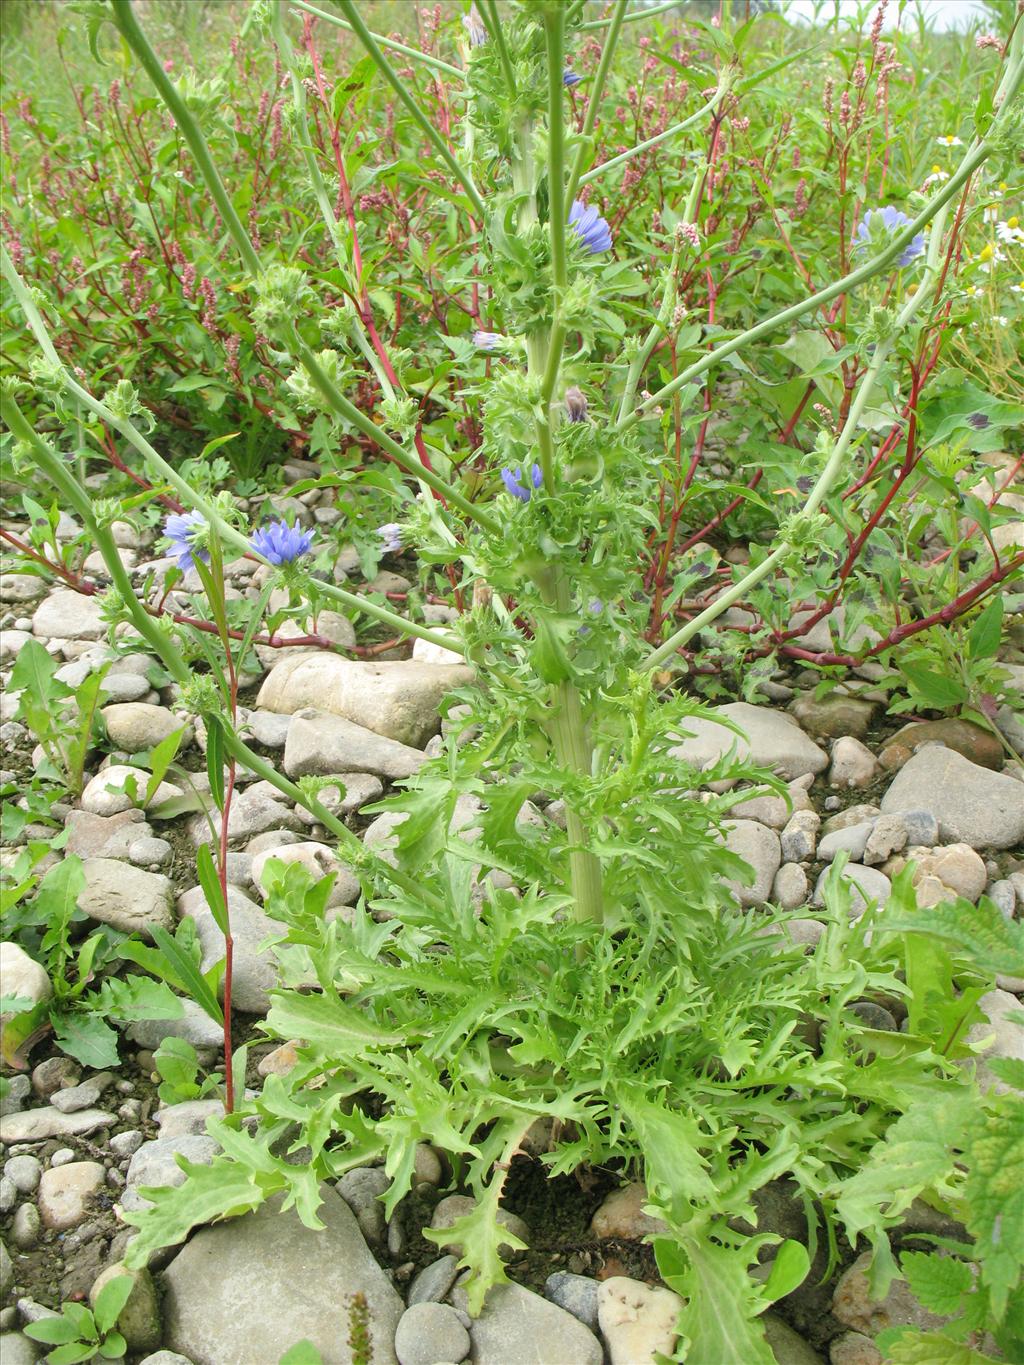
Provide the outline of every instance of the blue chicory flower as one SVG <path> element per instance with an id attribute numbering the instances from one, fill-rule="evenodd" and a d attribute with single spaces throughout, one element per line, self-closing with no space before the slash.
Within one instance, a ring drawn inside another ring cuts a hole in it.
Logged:
<path id="1" fill-rule="evenodd" d="M 534 463 L 530 472 L 530 481 L 532 485 L 532 489 L 522 483 L 522 470 L 518 467 L 514 469 L 502 469 L 501 475 L 505 488 L 512 496 L 521 501 L 529 502 L 533 490 L 540 487 L 543 479 L 543 474 L 539 465 Z"/>
<path id="2" fill-rule="evenodd" d="M 855 245 L 860 248 L 869 246 L 883 235 L 891 235 L 912 221 L 904 213 L 891 205 L 880 208 L 866 211 L 856 230 L 856 238 Z M 896 265 L 902 268 L 924 252 L 924 233 L 918 233 L 897 258 Z"/>
<path id="3" fill-rule="evenodd" d="M 476 330 L 473 334 L 473 343 L 480 349 L 487 351 L 494 351 L 503 340 L 503 335 L 482 330 Z"/>
<path id="4" fill-rule="evenodd" d="M 397 523 L 386 523 L 377 528 L 377 533 L 382 539 L 384 553 L 398 554 L 402 547 L 402 526 Z"/>
<path id="5" fill-rule="evenodd" d="M 250 544 L 255 552 L 261 555 L 273 565 L 279 566 L 293 562 L 309 552 L 313 539 L 313 530 L 304 531 L 297 527 L 291 527 L 283 520 L 278 520 L 258 529 L 250 539 Z"/>
<path id="6" fill-rule="evenodd" d="M 571 88 L 580 83 L 582 79 L 580 75 L 570 69 L 566 68 L 563 73 L 563 86 L 567 88 Z"/>
<path id="7" fill-rule="evenodd" d="M 210 562 L 210 553 L 206 548 L 197 544 L 199 537 L 207 527 L 207 521 L 198 512 L 188 512 L 183 514 L 172 514 L 167 517 L 164 524 L 164 535 L 171 543 L 172 552 L 177 560 L 178 566 L 184 573 L 194 568 L 196 558 L 205 563 Z"/>
<path id="8" fill-rule="evenodd" d="M 611 249 L 612 243 L 611 233 L 609 225 L 593 206 L 587 206 L 577 199 L 572 205 L 569 215 L 569 226 L 575 233 L 579 241 L 590 254 L 597 254 Z"/>

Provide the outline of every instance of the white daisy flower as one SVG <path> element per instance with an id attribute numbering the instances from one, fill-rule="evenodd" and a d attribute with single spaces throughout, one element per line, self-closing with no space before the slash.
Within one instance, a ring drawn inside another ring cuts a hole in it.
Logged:
<path id="1" fill-rule="evenodd" d="M 1010 286 L 1011 290 L 1019 294 L 1024 295 L 1024 280 L 1022 280 L 1017 283 Z"/>
<path id="2" fill-rule="evenodd" d="M 1013 244 L 1024 243 L 1024 233 L 1016 216 L 1012 216 L 1005 221 L 997 221 L 995 228 L 995 233 L 998 240 L 1005 244 Z"/>
<path id="3" fill-rule="evenodd" d="M 932 166 L 930 174 L 926 177 L 922 184 L 922 189 L 926 189 L 935 184 L 944 182 L 950 178 L 949 173 L 943 170 L 941 166 L 937 164 Z"/>
<path id="4" fill-rule="evenodd" d="M 949 147 L 963 146 L 962 139 L 954 135 L 941 135 L 936 138 L 937 143 L 942 146 Z"/>
<path id="5" fill-rule="evenodd" d="M 978 257 L 978 269 L 985 274 L 991 273 L 995 265 L 1005 260 L 1005 253 L 989 243 L 983 248 Z"/>
<path id="6" fill-rule="evenodd" d="M 1009 325 L 1009 318 L 1003 315 L 994 315 L 992 319 L 993 322 L 1004 327 Z"/>

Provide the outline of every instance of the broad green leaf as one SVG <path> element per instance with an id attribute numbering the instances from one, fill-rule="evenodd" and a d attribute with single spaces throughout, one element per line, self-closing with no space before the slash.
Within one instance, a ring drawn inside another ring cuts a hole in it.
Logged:
<path id="1" fill-rule="evenodd" d="M 47 954 L 58 947 L 67 952 L 68 927 L 77 912 L 77 899 L 85 887 L 85 879 L 81 861 L 76 855 L 69 855 L 48 870 L 39 886 L 34 903 L 39 918 L 49 926 L 43 937 L 41 947 Z"/>
<path id="2" fill-rule="evenodd" d="M 59 664 L 35 638 L 29 638 L 19 649 L 11 674 L 8 686 L 12 691 L 22 690 L 25 697 L 45 708 L 52 702 L 70 695 L 70 689 L 53 677 Z"/>
<path id="3" fill-rule="evenodd" d="M 931 1253 L 910 1251 L 900 1257 L 901 1270 L 915 1297 L 930 1311 L 949 1317 L 959 1313 L 962 1297 L 970 1291 L 974 1283 L 974 1276 L 968 1263 L 953 1257 Z"/>
<path id="4" fill-rule="evenodd" d="M 954 1173 L 953 1148 L 962 1138 L 962 1105 L 946 1095 L 939 1095 L 934 1103 L 916 1105 L 890 1126 L 884 1140 L 876 1144 L 858 1171 L 837 1186 L 836 1210 L 852 1243 L 860 1233 L 873 1230 L 884 1236 L 885 1228 L 924 1191 L 930 1189 L 950 1194 L 947 1186 Z"/>
<path id="5" fill-rule="evenodd" d="M 58 1345 L 74 1341 L 78 1334 L 78 1328 L 68 1317 L 61 1316 L 54 1318 L 45 1318 L 27 1324 L 22 1328 L 23 1334 L 41 1343 Z"/>
<path id="6" fill-rule="evenodd" d="M 1022 1252 L 1022 1230 L 1024 1226 L 1024 1098 L 1014 1092 L 999 1097 L 991 1109 L 975 1112 L 962 1153 L 967 1170 L 964 1187 L 965 1223 L 976 1243 L 982 1281 L 989 1291 L 992 1312 L 997 1323 L 1004 1316 L 1011 1291 L 1015 1290 L 1024 1276 L 1024 1256 Z"/>
<path id="7" fill-rule="evenodd" d="M 2 1059 L 6 1065 L 21 1072 L 26 1069 L 30 1052 L 35 1043 L 51 1029 L 51 1001 L 41 1001 L 26 1011 L 17 1013 L 5 1021 L 0 1034 L 2 1041 Z"/>
<path id="8" fill-rule="evenodd" d="M 1024 976 L 1024 924 L 1006 919 L 992 900 L 983 896 L 976 906 L 963 898 L 910 912 L 887 912 L 878 919 L 878 928 L 892 932 L 926 935 L 929 940 L 938 939 L 955 946 L 958 952 L 983 973 Z"/>
<path id="9" fill-rule="evenodd" d="M 904 662 L 899 665 L 900 671 L 928 707 L 943 710 L 960 705 L 967 700 L 968 696 L 966 689 L 959 681 L 945 674 L 939 673 L 920 664 Z"/>
<path id="10" fill-rule="evenodd" d="M 225 937 L 230 933 L 228 907 L 213 859 L 212 849 L 209 844 L 203 843 L 198 848 L 196 858 L 198 876 L 209 908 L 217 926 Z"/>
<path id="11" fill-rule="evenodd" d="M 968 635 L 968 651 L 971 658 L 975 660 L 993 657 L 997 654 L 1001 642 L 1004 605 L 1002 595 L 996 595 L 973 623 Z"/>
<path id="12" fill-rule="evenodd" d="M 764 1296 L 773 1303 L 794 1291 L 806 1278 L 810 1269 L 810 1259 L 807 1248 L 801 1243 L 788 1238 L 777 1249 L 768 1278 L 764 1286 Z"/>
<path id="13" fill-rule="evenodd" d="M 901 1336 L 887 1340 L 885 1359 L 888 1365 L 942 1365 L 999 1365 L 993 1357 L 979 1352 L 939 1332 L 920 1333 L 905 1331 Z"/>
<path id="14" fill-rule="evenodd" d="M 133 1277 L 129 1275 L 118 1275 L 107 1282 L 100 1291 L 93 1308 L 93 1312 L 100 1331 L 105 1334 L 113 1329 L 132 1292 L 134 1285 Z"/>
<path id="15" fill-rule="evenodd" d="M 749 1274 L 749 1263 L 755 1254 L 749 1246 L 739 1249 L 725 1247 L 707 1238 L 687 1239 L 685 1253 L 674 1241 L 659 1237 L 654 1240 L 656 1259 L 665 1282 L 684 1298 L 684 1306 L 678 1318 L 678 1329 L 686 1344 L 686 1365 L 776 1365 L 775 1356 L 765 1339 L 763 1328 L 756 1316 L 765 1308 L 761 1292 Z"/>
<path id="16" fill-rule="evenodd" d="M 658 1102 L 659 1094 L 655 1091 L 653 1099 L 630 1087 L 620 1086 L 616 1093 L 619 1105 L 635 1130 L 644 1158 L 647 1187 L 654 1203 L 663 1204 L 672 1219 L 684 1222 L 690 1217 L 694 1200 L 712 1198 L 714 1190 L 706 1170 L 706 1160 L 700 1153 L 701 1135 L 696 1123 L 687 1115 L 673 1111 Z"/>
<path id="17" fill-rule="evenodd" d="M 98 1015 L 77 1010 L 54 1019 L 54 1032 L 58 1046 L 85 1066 L 101 1069 L 117 1066 L 119 1062 L 118 1051 L 118 1034 Z"/>
<path id="18" fill-rule="evenodd" d="M 280 1357 L 279 1365 L 323 1365 L 323 1358 L 317 1348 L 308 1339 L 304 1339 L 290 1348 Z"/>

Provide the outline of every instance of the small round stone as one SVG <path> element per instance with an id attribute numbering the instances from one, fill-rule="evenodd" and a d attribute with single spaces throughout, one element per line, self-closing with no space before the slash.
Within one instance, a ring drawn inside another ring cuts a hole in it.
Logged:
<path id="1" fill-rule="evenodd" d="M 451 1306 L 437 1303 L 420 1303 L 408 1309 L 400 1319 L 395 1338 L 395 1351 L 401 1365 L 434 1365 L 441 1360 L 460 1362 L 470 1351 L 470 1335 Z"/>
<path id="2" fill-rule="evenodd" d="M 81 1077 L 80 1069 L 71 1058 L 64 1056 L 50 1058 L 36 1066 L 32 1073 L 32 1088 L 40 1098 L 47 1099 L 58 1090 L 76 1085 Z"/>
<path id="3" fill-rule="evenodd" d="M 76 1160 L 77 1156 L 73 1149 L 67 1148 L 59 1148 L 51 1154 L 50 1161 L 50 1168 L 56 1168 L 65 1165 Z"/>
<path id="4" fill-rule="evenodd" d="M 11 1233 L 12 1241 L 19 1250 L 29 1251 L 36 1246 L 40 1237 L 41 1223 L 39 1212 L 31 1202 L 25 1202 L 18 1207 L 12 1221 Z"/>
<path id="5" fill-rule="evenodd" d="M 4 1163 L 3 1174 L 14 1186 L 19 1193 L 30 1194 L 37 1189 L 42 1172 L 42 1165 L 38 1158 L 30 1154 L 22 1154 L 10 1158 Z"/>
<path id="6" fill-rule="evenodd" d="M 143 1133 L 138 1130 L 129 1130 L 113 1136 L 108 1144 L 112 1153 L 120 1160 L 131 1157 L 140 1147 L 144 1139 Z"/>

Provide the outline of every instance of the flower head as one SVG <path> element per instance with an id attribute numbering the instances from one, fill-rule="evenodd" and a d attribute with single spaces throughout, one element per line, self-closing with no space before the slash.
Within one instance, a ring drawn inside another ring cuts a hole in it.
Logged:
<path id="1" fill-rule="evenodd" d="M 995 230 L 996 236 L 999 241 L 1006 244 L 1024 243 L 1024 229 L 1021 228 L 1019 220 L 1016 216 L 1012 216 L 1005 221 L 996 222 Z"/>
<path id="2" fill-rule="evenodd" d="M 562 82 L 564 87 L 571 88 L 580 83 L 582 78 L 579 74 L 567 68 L 563 72 Z"/>
<path id="3" fill-rule="evenodd" d="M 473 334 L 473 343 L 480 349 L 488 351 L 494 351 L 503 340 L 503 337 L 499 334 L 482 330 L 476 330 Z"/>
<path id="4" fill-rule="evenodd" d="M 949 173 L 943 170 L 941 166 L 937 164 L 933 164 L 930 173 L 922 183 L 922 189 L 927 189 L 933 184 L 944 182 L 950 178 Z"/>
<path id="5" fill-rule="evenodd" d="M 206 521 L 197 511 L 181 514 L 173 514 L 167 517 L 164 524 L 164 534 L 171 543 L 172 552 L 177 560 L 178 567 L 185 572 L 194 568 L 196 559 L 208 564 L 210 557 L 209 551 L 198 542 L 209 527 Z"/>
<path id="6" fill-rule="evenodd" d="M 963 145 L 962 140 L 958 137 L 954 135 L 941 135 L 936 138 L 936 142 L 940 145 L 946 147 L 955 147 Z"/>
<path id="7" fill-rule="evenodd" d="M 885 236 L 889 236 L 908 224 L 910 220 L 907 215 L 888 204 L 886 207 L 866 211 L 856 230 L 856 244 L 859 248 L 868 246 Z M 902 267 L 924 252 L 924 234 L 919 232 L 904 249 L 896 261 L 897 267 Z"/>
<path id="8" fill-rule="evenodd" d="M 398 554 L 402 547 L 402 526 L 398 523 L 386 523 L 377 528 L 377 535 L 382 538 L 384 552 L 390 554 Z"/>
<path id="9" fill-rule="evenodd" d="M 262 556 L 272 564 L 278 566 L 293 562 L 309 552 L 313 539 L 313 530 L 302 531 L 297 527 L 291 527 L 283 520 L 278 520 L 258 529 L 250 539 L 250 544 L 254 551 Z"/>
<path id="10" fill-rule="evenodd" d="M 572 203 L 568 221 L 578 240 L 590 254 L 597 254 L 611 249 L 612 243 L 611 233 L 609 225 L 593 206 L 587 206 L 577 199 Z"/>
<path id="11" fill-rule="evenodd" d="M 534 463 L 530 472 L 530 481 L 532 488 L 522 482 L 523 477 L 521 468 L 509 468 L 501 470 L 501 477 L 506 490 L 516 499 L 525 502 L 529 501 L 533 490 L 540 487 L 543 479 L 543 474 L 539 465 Z"/>

